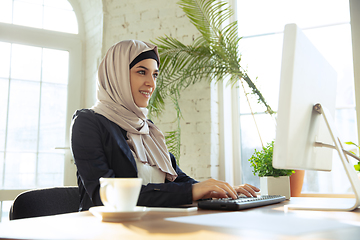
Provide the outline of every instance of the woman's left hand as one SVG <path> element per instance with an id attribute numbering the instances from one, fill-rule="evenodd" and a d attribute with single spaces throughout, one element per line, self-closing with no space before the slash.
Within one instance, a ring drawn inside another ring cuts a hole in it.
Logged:
<path id="1" fill-rule="evenodd" d="M 235 187 L 234 188 L 239 195 L 242 194 L 243 194 L 248 197 L 255 197 L 257 196 L 256 192 L 258 192 L 261 190 L 256 187 L 249 184 L 243 184 Z"/>

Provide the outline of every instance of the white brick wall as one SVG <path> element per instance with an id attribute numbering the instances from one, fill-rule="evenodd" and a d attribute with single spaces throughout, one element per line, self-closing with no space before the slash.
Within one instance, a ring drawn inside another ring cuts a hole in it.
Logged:
<path id="1" fill-rule="evenodd" d="M 102 20 L 103 16 L 102 5 L 101 1 L 97 0 L 92 0 L 82 1 L 78 0 L 78 4 L 82 10 L 82 13 L 84 25 L 84 34 L 85 32 L 83 47 L 84 47 L 83 52 L 84 59 L 83 64 L 84 75 L 85 79 L 84 84 L 85 92 L 84 97 L 85 95 L 84 103 L 86 108 L 91 107 L 96 101 L 96 90 L 97 68 L 101 58 L 102 44 L 102 31 L 103 27 Z"/>
<path id="2" fill-rule="evenodd" d="M 102 56 L 110 46 L 119 41 L 127 39 L 136 39 L 150 42 L 150 40 L 155 41 L 157 37 L 168 35 L 176 38 L 186 44 L 190 44 L 199 33 L 176 3 L 178 0 L 154 0 L 150 1 L 140 0 L 120 0 L 106 1 L 92 0 L 82 1 L 78 0 L 83 12 L 85 27 L 85 62 L 86 108 L 91 106 L 95 103 L 96 76 L 97 67 Z M 181 154 L 180 165 L 183 171 L 195 178 L 201 180 L 218 176 L 219 143 L 218 136 L 218 118 L 216 90 L 206 82 L 201 82 L 182 91 L 180 103 L 184 119 L 181 125 L 182 129 Z M 171 103 L 167 103 L 166 111 L 159 118 L 154 120 L 163 132 L 174 130 L 176 126 L 174 122 L 176 116 Z"/>

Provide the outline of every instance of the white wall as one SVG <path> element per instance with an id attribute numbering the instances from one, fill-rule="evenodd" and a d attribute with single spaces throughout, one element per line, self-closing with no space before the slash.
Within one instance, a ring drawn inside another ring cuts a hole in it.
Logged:
<path id="1" fill-rule="evenodd" d="M 73 0 L 79 3 L 83 17 L 85 54 L 84 69 L 84 86 L 85 92 L 84 107 L 91 107 L 96 101 L 96 73 L 98 64 L 108 48 L 116 42 L 127 39 L 136 39 L 146 41 L 156 41 L 157 37 L 168 35 L 176 38 L 186 44 L 190 44 L 198 35 L 197 31 L 176 3 L 178 0 L 115 0 L 111 1 L 89 0 L 85 1 Z M 182 123 L 182 133 L 180 166 L 185 172 L 198 180 L 202 180 L 212 177 L 218 178 L 219 151 L 218 128 L 217 90 L 204 82 L 197 84 L 182 92 L 180 104 L 184 119 Z M 167 104 L 166 110 L 160 118 L 154 121 L 163 132 L 175 129 L 175 113 L 171 104 Z"/>
<path id="2" fill-rule="evenodd" d="M 83 66 L 84 77 L 83 81 L 84 85 L 83 87 L 85 90 L 83 102 L 84 102 L 84 107 L 91 107 L 95 103 L 96 99 L 96 88 L 97 68 L 100 62 L 101 58 L 103 31 L 103 15 L 102 2 L 99 0 L 88 0 L 84 1 L 78 0 L 71 0 L 73 1 L 77 1 L 81 9 L 82 22 L 84 23 L 83 29 L 84 39 L 83 45 L 84 49 L 83 53 L 84 57 Z"/>

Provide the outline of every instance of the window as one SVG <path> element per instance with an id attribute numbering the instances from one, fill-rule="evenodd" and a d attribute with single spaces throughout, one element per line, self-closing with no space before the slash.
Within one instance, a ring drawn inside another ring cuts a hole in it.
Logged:
<path id="1" fill-rule="evenodd" d="M 0 82 L 2 94 L 1 109 L 2 108 L 0 133 L 1 141 L 0 151 L 4 157 L 2 161 L 2 179 L 0 179 L 1 187 L 7 189 L 45 187 L 63 184 L 64 158 L 64 153 L 59 153 L 54 147 L 65 146 L 67 89 L 69 53 L 65 51 L 0 42 L 0 51 L 7 54 L 3 54 L 0 64 L 9 68 L 3 67 Z"/>
<path id="2" fill-rule="evenodd" d="M 67 0 L 56 0 L 58 1 L 50 0 L 2 0 L 0 4 L 0 22 L 16 24 L 17 25 L 25 26 L 50 30 L 78 34 L 78 26 L 76 16 L 71 5 Z"/>
<path id="3" fill-rule="evenodd" d="M 14 197 L 23 189 L 69 185 L 76 185 L 75 167 L 71 159 L 71 154 L 69 150 L 69 129 L 72 115 L 76 109 L 80 109 L 81 85 L 81 41 L 78 32 L 78 23 L 72 7 L 67 0 L 5 0 L 0 3 L 0 127 L 0 214 L 3 220 L 7 219 L 6 211 Z"/>
<path id="4" fill-rule="evenodd" d="M 283 35 L 283 29 L 286 23 L 296 23 L 335 69 L 338 74 L 338 89 L 336 99 L 336 116 L 334 116 L 340 136 L 340 140 L 357 142 L 356 120 L 353 71 L 349 5 L 349 1 L 335 0 L 329 1 L 325 0 L 311 1 L 312 0 L 296 1 L 279 0 L 273 1 L 253 1 L 237 0 L 237 6 L 239 29 L 239 34 L 244 37 L 240 42 L 240 49 L 242 53 L 242 64 L 248 71 L 249 76 L 253 79 L 257 79 L 258 86 L 273 110 L 277 110 Z M 258 185 L 258 178 L 253 175 L 248 160 L 255 149 L 261 149 L 261 145 L 251 113 L 242 88 L 240 88 L 240 114 L 243 182 L 247 182 Z M 334 152 L 333 165 L 333 171 L 329 173 L 325 172 L 306 171 L 303 192 L 318 193 L 349 193 L 350 185 L 336 152 Z M 251 103 L 261 135 L 264 144 L 271 141 L 275 138 L 275 119 L 264 113 L 264 108 L 256 104 L 256 100 L 249 95 Z"/>

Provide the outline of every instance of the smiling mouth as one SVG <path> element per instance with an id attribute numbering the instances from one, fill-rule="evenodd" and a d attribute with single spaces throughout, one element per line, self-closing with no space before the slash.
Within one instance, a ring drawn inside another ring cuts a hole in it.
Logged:
<path id="1" fill-rule="evenodd" d="M 150 92 L 145 91 L 141 91 L 139 92 L 147 97 L 150 97 L 151 96 Z"/>

